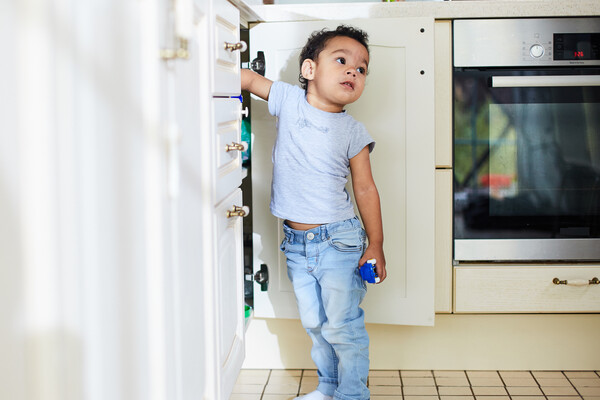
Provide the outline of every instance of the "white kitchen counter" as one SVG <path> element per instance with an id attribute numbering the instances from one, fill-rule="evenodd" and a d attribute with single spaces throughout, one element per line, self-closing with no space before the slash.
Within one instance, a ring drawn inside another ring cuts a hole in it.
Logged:
<path id="1" fill-rule="evenodd" d="M 600 0 L 517 0 L 457 1 L 416 1 L 387 3 L 381 2 L 353 3 L 338 3 L 263 5 L 250 5 L 240 0 L 230 0 L 242 10 L 242 18 L 248 22 L 277 22 L 327 19 L 345 20 L 361 18 L 412 17 L 432 16 L 436 19 L 516 17 L 545 17 L 568 16 L 600 16 Z"/>

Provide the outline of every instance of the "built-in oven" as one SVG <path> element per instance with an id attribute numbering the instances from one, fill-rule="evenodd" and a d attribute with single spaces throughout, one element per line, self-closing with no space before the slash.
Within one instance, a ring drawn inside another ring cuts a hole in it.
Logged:
<path id="1" fill-rule="evenodd" d="M 454 258 L 458 261 L 545 261 L 600 260 L 600 18 L 549 18 L 533 19 L 455 20 L 453 25 L 454 159 Z"/>

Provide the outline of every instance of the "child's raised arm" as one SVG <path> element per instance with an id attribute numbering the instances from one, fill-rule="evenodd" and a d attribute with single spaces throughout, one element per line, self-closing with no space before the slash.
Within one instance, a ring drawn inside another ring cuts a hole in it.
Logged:
<path id="1" fill-rule="evenodd" d="M 241 69 L 241 89 L 246 90 L 267 101 L 272 83 L 272 81 L 260 75 L 253 71 L 246 69 Z"/>

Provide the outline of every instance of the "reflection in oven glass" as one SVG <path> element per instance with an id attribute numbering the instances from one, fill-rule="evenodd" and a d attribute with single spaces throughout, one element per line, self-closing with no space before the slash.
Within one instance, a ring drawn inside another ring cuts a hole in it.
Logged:
<path id="1" fill-rule="evenodd" d="M 455 238 L 579 238 L 600 237 L 600 102 L 585 102 L 585 91 L 581 102 L 552 102 L 537 93 L 512 88 L 504 89 L 504 95 L 512 95 L 512 102 L 503 102 L 489 94 L 484 87 L 478 87 L 480 80 L 468 80 L 455 87 L 455 144 L 454 151 L 455 165 Z M 459 101 L 472 95 L 471 101 Z M 495 90 L 502 96 L 502 90 Z M 531 100 L 546 100 L 537 102 Z"/>

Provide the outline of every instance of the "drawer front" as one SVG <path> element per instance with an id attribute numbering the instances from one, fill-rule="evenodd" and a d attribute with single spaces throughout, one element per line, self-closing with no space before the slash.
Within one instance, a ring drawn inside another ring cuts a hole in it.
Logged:
<path id="1" fill-rule="evenodd" d="M 216 138 L 215 142 L 216 146 L 216 169 L 216 197 L 215 201 L 219 202 L 236 188 L 241 185 L 242 179 L 242 165 L 241 150 L 232 149 L 228 150 L 232 145 L 241 144 L 241 103 L 236 99 L 222 99 L 218 98 L 213 100 L 214 108 L 214 115 Z"/>
<path id="2" fill-rule="evenodd" d="M 594 278 L 600 278 L 600 266 L 519 266 L 507 265 L 505 266 L 468 266 L 455 268 L 455 312 L 474 313 L 541 313 L 564 312 L 600 312 L 600 285 L 587 283 Z M 561 281 L 566 281 L 570 284 L 556 284 L 552 282 L 556 278 Z M 586 284 L 580 286 L 571 285 L 577 282 Z"/>
<path id="3" fill-rule="evenodd" d="M 240 93 L 241 80 L 240 75 L 240 50 L 229 51 L 225 47 L 225 43 L 238 43 L 240 39 L 239 32 L 239 10 L 227 2 L 218 2 L 215 4 L 214 27 L 215 31 L 214 38 L 215 42 L 214 45 L 215 59 L 213 67 L 213 80 L 212 91 L 214 96 L 236 95 Z"/>

